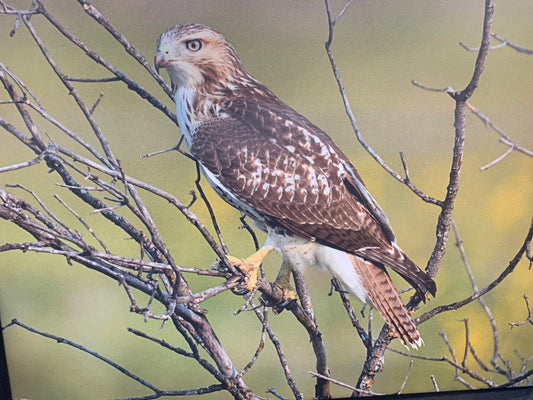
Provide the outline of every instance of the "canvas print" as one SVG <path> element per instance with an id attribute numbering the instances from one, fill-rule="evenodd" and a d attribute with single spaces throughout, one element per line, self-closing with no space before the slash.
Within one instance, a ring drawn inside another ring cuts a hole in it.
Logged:
<path id="1" fill-rule="evenodd" d="M 423 393 L 428 398 L 438 393 L 462 391 L 485 396 L 529 395 L 533 370 L 532 320 L 533 100 L 533 5 L 529 2 L 355 1 L 103 1 L 0 1 L 0 314 L 11 397 L 29 399 L 145 399 L 168 398 L 243 399 L 324 399 Z"/>

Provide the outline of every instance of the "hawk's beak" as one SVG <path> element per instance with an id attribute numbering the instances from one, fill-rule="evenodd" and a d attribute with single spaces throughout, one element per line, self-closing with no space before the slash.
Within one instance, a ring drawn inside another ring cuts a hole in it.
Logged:
<path id="1" fill-rule="evenodd" d="M 159 74 L 160 67 L 161 68 L 167 68 L 170 63 L 170 61 L 167 56 L 163 53 L 159 51 L 155 54 L 154 63 L 157 73 Z"/>

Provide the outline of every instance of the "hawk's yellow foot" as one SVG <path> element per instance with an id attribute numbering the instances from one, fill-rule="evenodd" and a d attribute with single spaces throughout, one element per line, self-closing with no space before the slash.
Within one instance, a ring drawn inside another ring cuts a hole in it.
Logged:
<path id="1" fill-rule="evenodd" d="M 264 246 L 246 259 L 242 259 L 232 256 L 228 255 L 227 257 L 229 261 L 237 267 L 245 276 L 245 281 L 246 289 L 250 291 L 254 289 L 257 285 L 257 272 L 261 264 L 265 258 L 274 248 L 271 246 Z"/>
<path id="2" fill-rule="evenodd" d="M 284 300 L 293 300 L 297 298 L 297 294 L 293 289 L 290 284 L 291 267 L 290 264 L 284 261 L 275 281 L 275 285 L 276 284 L 283 289 L 283 294 Z"/>

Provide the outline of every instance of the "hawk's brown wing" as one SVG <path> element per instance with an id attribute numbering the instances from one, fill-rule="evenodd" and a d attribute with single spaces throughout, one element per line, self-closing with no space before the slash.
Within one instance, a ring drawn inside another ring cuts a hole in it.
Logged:
<path id="1" fill-rule="evenodd" d="M 421 292 L 436 293 L 435 283 L 409 259 L 391 240 L 392 231 L 385 221 L 364 205 L 370 201 L 375 202 L 366 191 L 367 199 L 358 192 L 363 188 L 355 169 L 327 135 L 302 116 L 286 106 L 272 103 L 267 109 L 252 102 L 235 101 L 227 104 L 223 111 L 232 116 L 225 118 L 214 118 L 195 127 L 190 151 L 206 170 L 216 179 L 217 191 L 233 205 L 256 218 L 260 216 L 267 224 L 280 226 L 292 233 L 391 267 Z"/>

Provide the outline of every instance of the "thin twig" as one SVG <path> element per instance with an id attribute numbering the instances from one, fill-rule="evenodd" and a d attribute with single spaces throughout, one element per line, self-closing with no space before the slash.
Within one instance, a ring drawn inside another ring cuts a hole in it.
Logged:
<path id="1" fill-rule="evenodd" d="M 481 167 L 480 168 L 481 171 L 484 171 L 500 162 L 510 154 L 512 153 L 514 149 L 513 147 L 509 147 L 504 153 L 489 163 Z"/>
<path id="2" fill-rule="evenodd" d="M 529 55 L 533 55 L 533 49 L 528 48 L 515 44 L 500 36 L 493 32 L 491 34 L 492 37 L 509 47 L 517 51 L 517 52 Z"/>
<path id="3" fill-rule="evenodd" d="M 486 126 L 490 128 L 497 133 L 500 137 L 499 142 L 504 144 L 509 147 L 502 155 L 491 162 L 480 168 L 482 171 L 486 170 L 491 167 L 500 162 L 506 157 L 513 151 L 517 151 L 529 156 L 533 158 L 533 151 L 527 149 L 521 146 L 514 142 L 510 136 L 505 133 L 502 129 L 495 124 L 485 115 L 477 108 L 468 102 L 467 101 L 466 105 L 470 111 L 480 119 L 484 124 Z"/>
<path id="4" fill-rule="evenodd" d="M 430 376 L 435 392 L 439 392 L 440 390 L 435 377 L 436 376 L 432 375 Z"/>
<path id="5" fill-rule="evenodd" d="M 521 247 L 507 266 L 494 280 L 485 287 L 477 291 L 470 296 L 458 301 L 445 305 L 438 306 L 431 310 L 416 318 L 416 323 L 419 324 L 428 320 L 436 315 L 446 311 L 458 309 L 478 299 L 499 285 L 508 275 L 512 273 L 520 261 L 526 253 L 526 249 L 529 247 L 533 237 L 533 218 L 525 239 Z"/>
<path id="6" fill-rule="evenodd" d="M 67 75 L 65 75 L 65 79 L 69 81 L 75 82 L 86 83 L 98 83 L 115 82 L 120 81 L 120 78 L 116 77 L 102 78 L 85 78 L 75 77 Z"/>
<path id="7" fill-rule="evenodd" d="M 69 211 L 75 216 L 78 220 L 87 230 L 98 242 L 101 245 L 105 252 L 109 254 L 110 252 L 109 250 L 103 241 L 85 221 L 80 215 L 67 204 L 56 194 L 53 196 Z"/>
<path id="8" fill-rule="evenodd" d="M 499 336 L 495 317 L 491 310 L 483 298 L 481 297 L 477 299 L 479 303 L 489 320 L 492 332 L 493 354 L 491 359 L 491 363 L 497 371 L 506 375 L 506 373 L 502 370 L 497 361 L 500 356 L 499 345 Z M 475 293 L 479 291 L 479 289 L 476 283 L 472 270 L 468 261 L 461 237 L 460 237 L 458 228 L 456 223 L 452 220 L 452 226 L 456 239 L 456 245 L 458 248 L 465 268 L 470 281 L 473 292 Z M 465 362 L 466 360 L 466 353 L 465 355 Z"/>
<path id="9" fill-rule="evenodd" d="M 30 212 L 41 222 L 48 227 L 57 231 L 60 236 L 65 237 L 70 234 L 70 239 L 78 236 L 74 231 L 51 211 L 33 190 L 31 190 L 20 184 L 6 184 L 5 186 L 9 188 L 18 188 L 28 193 L 36 200 L 39 205 L 50 218 L 56 223 L 64 229 L 64 232 L 59 232 L 56 226 L 43 216 L 35 209 L 28 204 L 24 204 L 24 208 Z M 79 241 L 77 244 L 80 245 Z"/>
<path id="10" fill-rule="evenodd" d="M 100 103 L 103 98 L 104 95 L 103 92 L 101 92 L 98 97 L 96 101 L 94 102 L 92 107 L 89 109 L 89 113 L 92 115 L 94 112 L 96 108 Z"/>
<path id="11" fill-rule="evenodd" d="M 361 394 L 370 395 L 381 396 L 385 394 L 371 391 L 362 390 L 327 376 L 317 373 L 313 371 L 308 371 L 312 376 L 328 381 L 334 384 L 351 390 Z"/>
<path id="12" fill-rule="evenodd" d="M 452 360 L 447 361 L 455 367 L 455 380 L 456 380 L 462 383 L 470 389 L 475 389 L 475 387 L 471 385 L 459 375 L 460 371 L 466 372 L 466 368 L 458 363 L 456 357 L 455 352 L 444 331 L 441 331 L 439 334 L 442 338 L 447 346 L 449 352 L 452 357 Z"/>
<path id="13" fill-rule="evenodd" d="M 0 63 L 0 69 L 1 69 L 9 76 L 10 76 L 17 85 L 21 91 L 30 95 L 38 105 L 39 107 L 43 107 L 39 100 L 33 92 L 21 81 L 19 77 L 14 74 L 6 65 L 1 62 Z"/>
<path id="14" fill-rule="evenodd" d="M 195 180 L 195 185 L 205 206 L 207 209 L 210 216 L 213 227 L 216 233 L 221 247 L 224 252 L 228 254 L 229 252 L 223 238 L 216 216 L 210 203 L 205 194 L 201 185 L 202 175 L 200 169 L 200 163 L 195 160 L 197 176 Z"/>
<path id="15" fill-rule="evenodd" d="M 411 373 L 414 362 L 413 360 L 410 360 L 408 370 L 404 379 L 399 389 L 396 393 L 396 394 L 400 395 L 403 390 Z"/>
<path id="16" fill-rule="evenodd" d="M 31 160 L 24 162 L 3 167 L 0 167 L 0 173 L 10 172 L 21 169 L 29 167 L 37 164 L 41 162 L 44 157 L 44 153 L 41 153 L 43 154 Z"/>
<path id="17" fill-rule="evenodd" d="M 522 296 L 524 299 L 527 311 L 527 316 L 525 320 L 521 322 L 516 323 L 510 322 L 509 324 L 512 328 L 516 326 L 520 326 L 528 323 L 532 325 L 533 325 L 533 322 L 531 309 L 527 295 Z"/>
<path id="18" fill-rule="evenodd" d="M 292 269 L 292 274 L 294 279 L 296 291 L 301 302 L 303 314 L 296 307 L 291 310 L 298 320 L 307 331 L 312 345 L 315 356 L 317 373 L 328 376 L 329 372 L 326 347 L 316 321 L 315 316 L 307 286 L 303 277 L 303 273 L 296 269 Z M 318 379 L 315 388 L 315 398 L 326 398 L 330 397 L 330 389 L 328 381 Z"/>
<path id="19" fill-rule="evenodd" d="M 283 350 L 280 342 L 271 326 L 268 324 L 264 324 L 265 329 L 268 335 L 271 342 L 274 346 L 279 360 L 283 370 L 287 383 L 296 399 L 299 400 L 303 400 L 303 393 L 299 389 L 293 377 L 288 364 L 288 361 Z M 258 307 L 253 307 L 254 311 L 257 317 L 263 325 L 264 321 L 264 315 Z M 255 306 L 253 302 L 251 306 Z"/>
<path id="20" fill-rule="evenodd" d="M 156 387 L 108 358 L 84 346 L 62 337 L 51 334 L 37 329 L 23 323 L 13 318 L 10 323 L 2 327 L 3 331 L 11 326 L 18 326 L 32 333 L 54 340 L 58 343 L 67 345 L 89 354 L 90 355 L 102 361 L 117 370 L 124 375 L 132 379 L 155 392 L 161 391 Z"/>
<path id="21" fill-rule="evenodd" d="M 121 44 L 129 55 L 136 61 L 143 66 L 158 83 L 160 85 L 170 98 L 172 98 L 172 91 L 168 84 L 162 79 L 153 66 L 149 63 L 138 49 L 115 27 L 111 23 L 108 18 L 107 18 L 102 14 L 91 4 L 83 0 L 78 0 L 78 2 L 82 7 L 84 11 L 108 31 L 114 38 L 117 42 Z M 157 107 L 159 106 L 153 103 L 151 103 Z M 149 102 L 152 102 L 151 98 Z"/>
<path id="22" fill-rule="evenodd" d="M 261 317 L 257 314 L 262 325 L 260 339 L 259 343 L 254 354 L 244 368 L 240 371 L 238 375 L 242 377 L 250 370 L 259 358 L 259 356 L 263 350 L 265 345 L 266 334 L 268 326 L 268 307 L 263 307 L 262 315 Z"/>
<path id="23" fill-rule="evenodd" d="M 362 146 L 376 161 L 383 168 L 394 178 L 405 185 L 424 201 L 436 205 L 440 205 L 440 201 L 424 193 L 409 181 L 401 176 L 388 165 L 370 146 L 363 137 L 355 118 L 355 117 L 350 105 L 339 70 L 334 59 L 331 47 L 333 40 L 334 27 L 342 13 L 340 14 L 334 19 L 331 13 L 329 0 L 325 0 L 329 31 L 328 39 L 325 43 L 326 50 L 338 87 L 344 106 L 345 110 L 357 139 Z"/>
<path id="24" fill-rule="evenodd" d="M 57 76 L 75 100 L 79 108 L 90 125 L 93 131 L 106 155 L 105 164 L 110 167 L 117 167 L 117 161 L 112 152 L 106 138 L 91 113 L 89 108 L 85 104 L 82 98 L 72 84 L 63 77 L 65 76 L 51 55 L 32 24 L 30 22 L 28 17 L 22 17 L 23 21 L 31 35 L 47 62 L 52 68 Z"/>
<path id="25" fill-rule="evenodd" d="M 40 0 L 36 0 L 39 5 L 39 12 L 63 35 L 70 41 L 77 46 L 96 62 L 101 65 L 126 84 L 128 88 L 138 94 L 141 98 L 145 99 L 152 105 L 163 112 L 170 119 L 177 124 L 176 116 L 163 104 L 136 82 L 103 58 L 97 53 L 91 49 L 67 30 L 49 13 Z M 164 80 L 156 74 L 153 68 L 151 74 L 164 89 L 168 93 L 172 92 Z M 84 10 L 88 12 L 97 11 L 93 6 L 86 2 L 79 0 L 78 2 L 82 5 Z M 97 21 L 107 29 L 109 25 L 109 21 L 104 17 Z M 136 60 L 146 67 L 147 63 L 141 54 Z M 136 50 L 134 46 L 127 42 L 120 42 L 122 44 Z"/>

